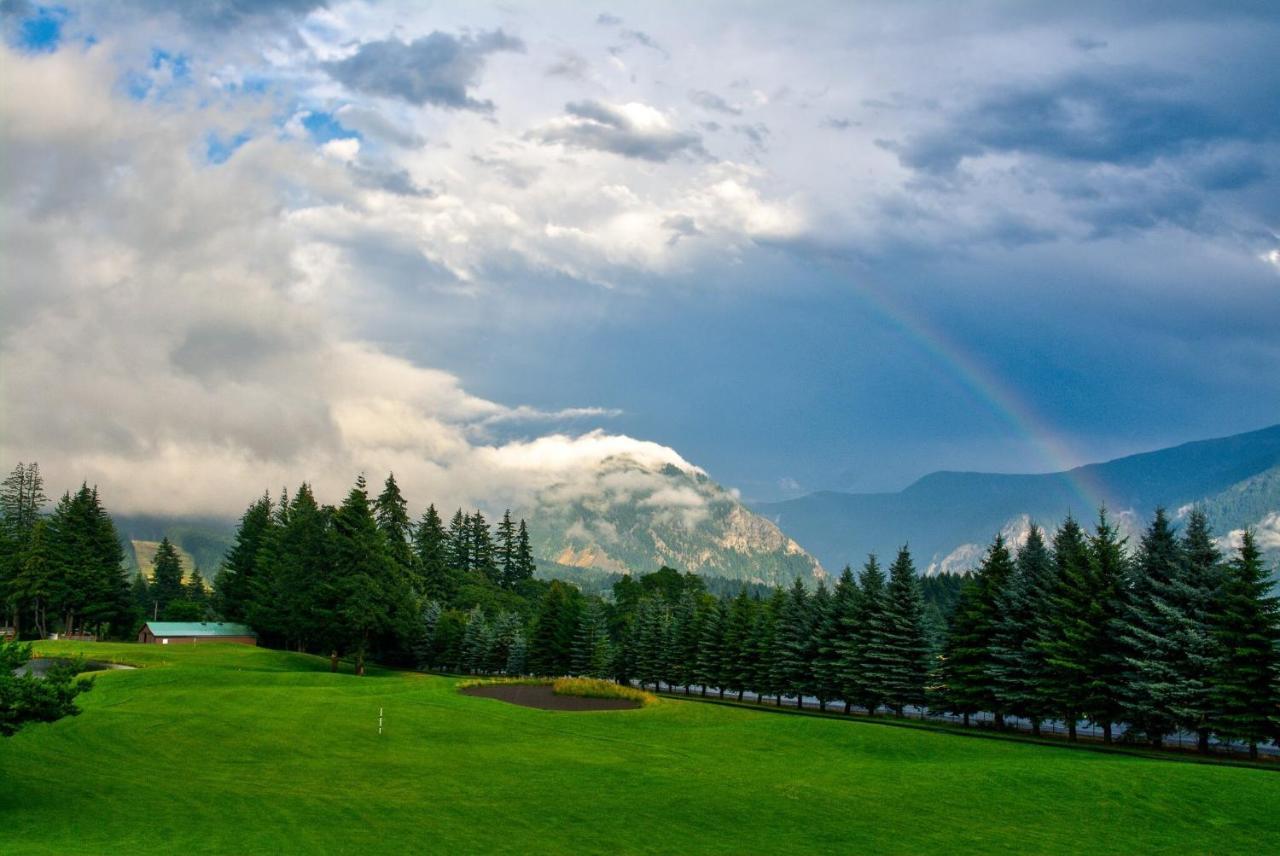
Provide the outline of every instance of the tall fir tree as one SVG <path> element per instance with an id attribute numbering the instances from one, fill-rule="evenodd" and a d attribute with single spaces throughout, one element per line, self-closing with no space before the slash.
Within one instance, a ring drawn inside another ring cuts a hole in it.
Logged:
<path id="1" fill-rule="evenodd" d="M 514 588 L 519 579 L 517 566 L 519 557 L 516 524 L 512 519 L 510 509 L 506 509 L 497 527 L 496 550 L 496 560 L 498 567 L 498 578 L 502 586 L 509 589 Z"/>
<path id="2" fill-rule="evenodd" d="M 848 700 L 866 709 L 873 716 L 886 699 L 886 683 L 884 639 L 886 622 L 885 609 L 885 577 L 877 557 L 872 553 L 859 575 L 853 605 L 845 635 L 845 647 L 842 669 L 842 690 Z"/>
<path id="3" fill-rule="evenodd" d="M 1042 722 L 1054 712 L 1046 702 L 1045 678 L 1047 669 L 1040 633 L 1050 619 L 1052 594 L 1055 577 L 1053 558 L 1039 527 L 1033 523 L 1015 561 L 1013 574 L 1002 591 L 997 592 L 996 620 L 992 640 L 994 693 L 1001 708 L 1014 715 L 1029 718 L 1034 736 L 1040 734 Z"/>
<path id="4" fill-rule="evenodd" d="M 1112 742 L 1114 724 L 1123 717 L 1123 685 L 1127 665 L 1123 637 L 1125 630 L 1124 614 L 1125 592 L 1129 577 L 1129 559 L 1126 550 L 1126 541 L 1108 518 L 1104 507 L 1100 511 L 1094 534 L 1090 537 L 1088 552 L 1092 594 L 1087 621 L 1092 630 L 1086 648 L 1087 680 L 1084 712 L 1092 722 L 1102 727 L 1104 742 Z"/>
<path id="5" fill-rule="evenodd" d="M 852 649 L 852 642 L 849 635 L 856 623 L 855 611 L 857 598 L 857 585 L 851 568 L 846 565 L 836 585 L 824 618 L 817 629 L 817 657 L 814 668 L 816 681 L 820 687 L 819 698 L 839 698 L 843 700 L 845 713 L 849 712 L 852 702 L 845 680 L 846 653 Z"/>
<path id="6" fill-rule="evenodd" d="M 482 513 L 476 509 L 469 521 L 471 569 L 489 582 L 497 585 L 501 585 L 500 570 L 496 562 L 492 534 L 488 524 Z"/>
<path id="7" fill-rule="evenodd" d="M 525 520 L 521 519 L 518 526 L 516 556 L 513 579 L 510 584 L 512 588 L 516 588 L 525 581 L 533 579 L 536 571 L 536 566 L 532 551 L 528 529 Z"/>
<path id="8" fill-rule="evenodd" d="M 364 675 L 366 661 L 379 637 L 394 630 L 401 611 L 412 607 L 400 600 L 401 593 L 396 586 L 397 571 L 388 549 L 385 537 L 374 517 L 364 478 L 360 476 L 333 517 L 332 541 L 333 575 L 331 580 L 332 612 L 336 635 L 344 648 L 353 657 L 357 675 Z"/>
<path id="9" fill-rule="evenodd" d="M 1237 556 L 1223 568 L 1222 583 L 1216 602 L 1215 637 L 1222 654 L 1216 668 L 1212 688 L 1213 729 L 1225 738 L 1246 742 L 1251 759 L 1258 758 L 1258 744 L 1269 738 L 1280 738 L 1280 602 L 1270 594 L 1271 586 L 1252 530 L 1245 530 Z"/>
<path id="10" fill-rule="evenodd" d="M 398 572 L 416 582 L 415 566 L 411 544 L 412 525 L 408 512 L 408 506 L 395 479 L 394 474 L 389 474 L 386 480 L 382 491 L 374 502 L 374 514 L 378 527 L 383 534 L 389 556 L 395 564 Z"/>
<path id="11" fill-rule="evenodd" d="M 470 519 L 458 508 L 451 520 L 447 534 L 448 556 L 449 565 L 458 575 L 463 576 L 469 574 L 472 569 Z"/>
<path id="12" fill-rule="evenodd" d="M 993 712 L 996 728 L 1002 727 L 1005 710 L 996 691 L 995 677 L 997 666 L 995 645 L 1001 605 L 1000 598 L 1014 576 L 1014 563 L 1002 534 L 997 534 L 982 563 L 971 581 L 963 590 L 953 618 L 947 646 L 945 666 L 946 691 L 951 709 L 966 716 L 979 711 Z"/>
<path id="13" fill-rule="evenodd" d="M 239 622 L 247 620 L 250 603 L 253 596 L 254 582 L 258 567 L 257 563 L 258 553 L 263 546 L 268 532 L 275 524 L 273 504 L 269 496 L 265 494 L 250 505 L 241 517 L 233 544 L 224 561 L 223 567 L 214 579 L 219 611 L 226 620 Z"/>
<path id="14" fill-rule="evenodd" d="M 925 700 L 925 691 L 929 670 L 929 646 L 924 625 L 924 607 L 918 576 L 908 547 L 904 544 L 891 566 L 885 596 L 884 666 L 886 703 L 900 716 L 907 705 L 922 706 Z"/>
<path id="15" fill-rule="evenodd" d="M 738 701 L 742 701 L 751 681 L 750 661 L 747 652 L 750 645 L 754 621 L 755 605 L 744 586 L 730 603 L 727 613 L 722 640 L 721 683 L 722 690 L 736 693 Z"/>
<path id="16" fill-rule="evenodd" d="M 1038 635 L 1038 645 L 1045 662 L 1045 672 L 1040 683 L 1043 703 L 1046 709 L 1056 712 L 1067 726 L 1069 740 L 1076 740 L 1078 721 L 1085 713 L 1089 690 L 1090 669 L 1089 652 L 1098 629 L 1091 623 L 1094 594 L 1087 536 L 1074 518 L 1069 516 L 1055 532 L 1053 545 L 1054 569 L 1047 621 Z"/>
<path id="17" fill-rule="evenodd" d="M 724 693 L 722 674 L 724 651 L 725 603 L 718 599 L 709 599 L 701 623 L 698 653 L 693 678 L 700 688 L 700 694 L 705 697 L 710 689 L 716 688 L 722 698 Z"/>
<path id="18" fill-rule="evenodd" d="M 537 612 L 528 642 L 528 667 L 535 674 L 550 676 L 568 675 L 571 671 L 573 646 L 578 620 L 577 590 L 558 580 L 553 580 L 547 588 Z"/>
<path id="19" fill-rule="evenodd" d="M 797 578 L 788 592 L 779 613 L 771 653 L 772 683 L 780 694 L 794 695 L 797 708 L 802 707 L 804 695 L 811 690 L 811 672 L 810 645 L 814 636 L 813 615 L 809 595 L 801 580 Z"/>
<path id="20" fill-rule="evenodd" d="M 456 596 L 460 581 L 451 560 L 450 541 L 442 520 L 434 505 L 429 505 L 414 530 L 413 543 L 417 567 L 424 596 L 430 599 L 449 600 Z"/>
<path id="21" fill-rule="evenodd" d="M 1123 713 L 1132 738 L 1142 734 L 1158 748 L 1165 736 L 1177 728 L 1188 697 L 1188 686 L 1183 672 L 1189 617 L 1183 610 L 1178 584 L 1186 566 L 1186 556 L 1163 507 L 1157 509 L 1153 520 L 1143 535 L 1131 571 L 1131 581 L 1125 592 L 1122 641 L 1125 647 L 1126 663 L 1123 691 Z"/>
<path id="22" fill-rule="evenodd" d="M 20 634 L 24 607 L 30 607 L 31 602 L 23 597 L 21 581 L 23 565 L 31 551 L 33 539 L 44 507 L 48 502 L 38 464 L 24 464 L 20 462 L 0 486 L 0 623 L 6 622 Z M 48 559 L 44 555 L 37 560 Z"/>
<path id="23" fill-rule="evenodd" d="M 587 602 L 580 615 L 572 653 L 572 670 L 574 674 L 597 678 L 607 678 L 612 658 L 607 616 L 604 602 L 596 598 L 591 598 Z"/>

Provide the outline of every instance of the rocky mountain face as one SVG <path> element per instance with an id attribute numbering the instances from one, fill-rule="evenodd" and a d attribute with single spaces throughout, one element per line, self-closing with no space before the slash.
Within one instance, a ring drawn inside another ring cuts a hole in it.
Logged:
<path id="1" fill-rule="evenodd" d="M 586 482 L 552 485 L 540 492 L 534 506 L 521 512 L 530 522 L 535 555 L 562 566 L 626 573 L 648 572 L 665 565 L 684 571 L 739 580 L 786 585 L 798 577 L 810 583 L 826 576 L 821 564 L 775 524 L 745 507 L 734 494 L 717 484 L 696 468 L 684 469 L 671 465 L 653 469 L 626 457 L 607 459 Z"/>
<path id="2" fill-rule="evenodd" d="M 1069 472 L 1035 475 L 941 472 L 926 476 L 899 493 L 872 494 L 819 493 L 784 502 L 758 505 L 756 509 L 803 543 L 829 568 L 861 563 L 871 551 L 886 557 L 908 542 L 922 573 L 960 572 L 974 567 L 997 531 L 1016 544 L 1025 538 L 1031 522 L 1052 528 L 1069 514 L 1090 523 L 1098 512 L 1093 501 L 1105 502 L 1110 517 L 1134 543 L 1157 506 L 1164 506 L 1176 517 L 1184 517 L 1197 504 L 1205 510 L 1224 549 L 1237 545 L 1244 529 L 1251 526 L 1273 569 L 1280 563 L 1280 425 L 1240 435 L 1191 443 L 1078 468 Z M 1082 497 L 1082 485 L 1090 496 Z"/>

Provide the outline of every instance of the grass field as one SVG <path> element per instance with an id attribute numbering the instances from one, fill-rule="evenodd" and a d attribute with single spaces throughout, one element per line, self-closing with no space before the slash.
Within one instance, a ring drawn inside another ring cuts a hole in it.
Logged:
<path id="1" fill-rule="evenodd" d="M 451 679 L 384 671 L 364 678 L 329 674 L 322 659 L 238 646 L 157 647 L 39 643 L 40 654 L 90 649 L 94 658 L 131 662 L 144 668 L 98 674 L 77 718 L 29 728 L 0 743 L 0 853 L 400 853 L 423 852 L 907 853 L 1264 853 L 1280 847 L 1280 772 L 1140 758 L 811 717 L 789 716 L 666 699 L 643 709 L 591 713 L 542 711 L 458 694 Z M 377 735 L 378 708 L 385 710 L 386 733 Z"/>

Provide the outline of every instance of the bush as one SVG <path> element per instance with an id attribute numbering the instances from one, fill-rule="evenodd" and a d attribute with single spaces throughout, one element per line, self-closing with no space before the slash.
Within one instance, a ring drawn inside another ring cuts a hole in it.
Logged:
<path id="1" fill-rule="evenodd" d="M 653 694 L 607 680 L 577 677 L 556 679 L 552 685 L 554 694 L 560 695 L 609 699 L 623 699 L 637 702 L 644 706 L 656 703 L 658 699 Z"/>

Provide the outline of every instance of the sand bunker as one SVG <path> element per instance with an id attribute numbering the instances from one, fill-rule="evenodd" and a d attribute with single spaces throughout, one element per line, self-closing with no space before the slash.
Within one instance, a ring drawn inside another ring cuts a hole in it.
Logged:
<path id="1" fill-rule="evenodd" d="M 569 711 L 599 711 L 633 709 L 641 707 L 639 702 L 623 699 L 609 699 L 556 695 L 550 685 L 503 685 L 499 684 L 468 687 L 461 690 L 463 694 L 495 699 L 518 705 L 548 710 Z"/>

